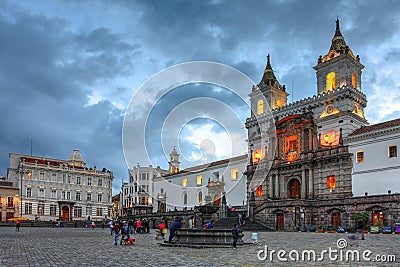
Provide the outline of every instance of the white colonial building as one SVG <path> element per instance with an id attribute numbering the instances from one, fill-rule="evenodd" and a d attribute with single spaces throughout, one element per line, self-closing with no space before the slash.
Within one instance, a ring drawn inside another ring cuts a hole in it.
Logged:
<path id="1" fill-rule="evenodd" d="M 352 186 L 354 196 L 363 196 L 367 193 L 368 195 L 385 194 L 389 192 L 394 193 L 400 193 L 400 177 L 399 173 L 400 169 L 400 159 L 398 156 L 398 148 L 400 145 L 400 119 L 396 119 L 390 121 L 362 127 L 352 133 L 346 138 L 346 142 L 349 146 L 349 152 L 353 154 L 353 161 Z"/>
<path id="2" fill-rule="evenodd" d="M 168 173 L 168 171 L 161 169 L 159 165 L 155 169 L 151 164 L 147 167 L 138 165 L 133 168 L 128 170 L 129 174 L 129 183 L 123 181 L 121 191 L 121 199 L 120 201 L 122 213 L 123 216 L 137 214 L 143 214 L 151 212 L 153 210 L 154 194 L 154 180 L 160 176 Z"/>
<path id="3" fill-rule="evenodd" d="M 61 220 L 65 221 L 78 220 L 99 220 L 106 219 L 111 217 L 111 204 L 113 173 L 105 168 L 99 170 L 95 168 L 88 168 L 85 163 L 79 150 L 75 149 L 67 160 L 63 160 L 12 153 L 9 154 L 10 161 L 10 165 L 8 169 L 8 180 L 14 183 L 20 190 L 21 205 L 22 211 L 20 215 L 28 219 L 53 220 Z"/>
<path id="4" fill-rule="evenodd" d="M 219 206 L 221 199 L 225 194 L 227 205 L 233 206 L 245 205 L 246 201 L 246 178 L 243 174 L 246 168 L 248 157 L 247 155 L 239 156 L 179 170 L 179 156 L 174 149 L 170 155 L 171 159 L 170 164 L 170 173 L 154 179 L 154 189 L 153 191 L 156 195 L 156 201 L 154 205 L 154 211 L 162 212 L 177 209 L 191 209 L 198 205 L 206 204 L 207 196 L 212 201 L 214 205 Z"/>

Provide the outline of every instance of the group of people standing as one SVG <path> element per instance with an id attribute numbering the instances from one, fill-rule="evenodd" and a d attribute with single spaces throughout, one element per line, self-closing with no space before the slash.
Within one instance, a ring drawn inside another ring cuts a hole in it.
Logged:
<path id="1" fill-rule="evenodd" d="M 120 221 L 120 220 L 115 222 L 111 220 L 109 223 L 108 223 L 111 230 L 111 236 L 113 233 L 113 228 L 115 224 L 120 224 L 121 227 L 125 221 L 126 223 L 130 234 L 138 233 L 141 234 L 150 233 L 150 224 L 149 220 L 145 219 L 142 219 L 135 221 L 131 219 L 132 220 L 124 221 Z"/>

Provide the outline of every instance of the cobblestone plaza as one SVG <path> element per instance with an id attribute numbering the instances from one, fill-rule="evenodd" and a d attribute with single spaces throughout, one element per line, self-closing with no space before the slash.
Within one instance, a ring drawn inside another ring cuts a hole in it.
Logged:
<path id="1" fill-rule="evenodd" d="M 13 227 L 0 227 L 0 245 L 2 253 L 0 255 L 0 266 L 307 266 L 311 265 L 316 266 L 394 266 L 399 265 L 400 259 L 399 235 L 365 234 L 365 240 L 356 239 L 350 234 L 329 234 L 286 232 L 262 232 L 258 233 L 260 245 L 251 244 L 240 247 L 236 250 L 229 248 L 210 248 L 202 249 L 194 248 L 166 247 L 158 245 L 154 234 L 135 234 L 136 242 L 135 246 L 115 246 L 111 235 L 108 229 L 70 228 L 56 228 L 22 227 L 20 232 L 16 232 Z M 343 256 L 350 250 L 357 250 L 360 254 L 360 261 L 354 261 L 349 257 L 350 261 L 346 261 L 344 256 L 340 259 L 340 251 L 343 251 Z M 301 254 L 305 250 L 309 251 L 313 250 L 316 254 L 316 261 L 302 260 Z M 330 249 L 339 251 L 330 256 L 326 251 L 323 261 L 318 261 L 323 251 Z M 339 249 L 337 243 L 340 238 L 345 238 L 346 247 Z M 251 243 L 251 232 L 245 232 L 244 241 Z M 372 251 L 367 256 L 369 262 L 362 259 L 363 252 L 368 250 Z M 285 262 L 278 258 L 278 250 L 283 250 L 287 253 L 279 255 Z M 296 250 L 300 256 L 298 263 L 291 259 L 296 257 Z M 377 255 L 381 259 L 386 259 L 386 263 L 377 263 Z M 267 259 L 265 259 L 265 249 L 267 244 Z M 271 262 L 271 250 L 277 251 L 272 254 L 273 258 Z"/>

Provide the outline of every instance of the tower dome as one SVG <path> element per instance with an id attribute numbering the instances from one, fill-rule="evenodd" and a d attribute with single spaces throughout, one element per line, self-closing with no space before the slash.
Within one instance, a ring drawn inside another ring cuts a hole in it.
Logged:
<path id="1" fill-rule="evenodd" d="M 81 154 L 78 149 L 74 149 L 72 153 L 70 155 L 68 159 L 71 165 L 84 167 L 85 165 L 85 161 L 84 163 L 83 158 Z"/>

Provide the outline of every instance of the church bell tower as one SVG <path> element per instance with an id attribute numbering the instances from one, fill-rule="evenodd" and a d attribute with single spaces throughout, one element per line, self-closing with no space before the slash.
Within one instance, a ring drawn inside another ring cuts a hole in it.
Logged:
<path id="1" fill-rule="evenodd" d="M 180 165 L 179 158 L 179 154 L 177 152 L 175 147 L 174 147 L 170 155 L 169 168 L 169 173 L 174 174 L 179 173 L 179 163 Z"/>
<path id="2" fill-rule="evenodd" d="M 317 80 L 317 97 L 319 101 L 318 105 L 314 108 L 314 117 L 318 126 L 318 133 L 320 137 L 320 145 L 328 147 L 340 145 L 345 137 L 356 129 L 368 124 L 364 116 L 364 109 L 367 103 L 366 98 L 361 89 L 361 78 L 363 66 L 358 55 L 355 56 L 350 48 L 346 43 L 344 38 L 340 30 L 339 19 L 336 19 L 336 29 L 329 50 L 327 54 L 319 57 L 318 63 L 314 68 L 316 72 Z"/>

